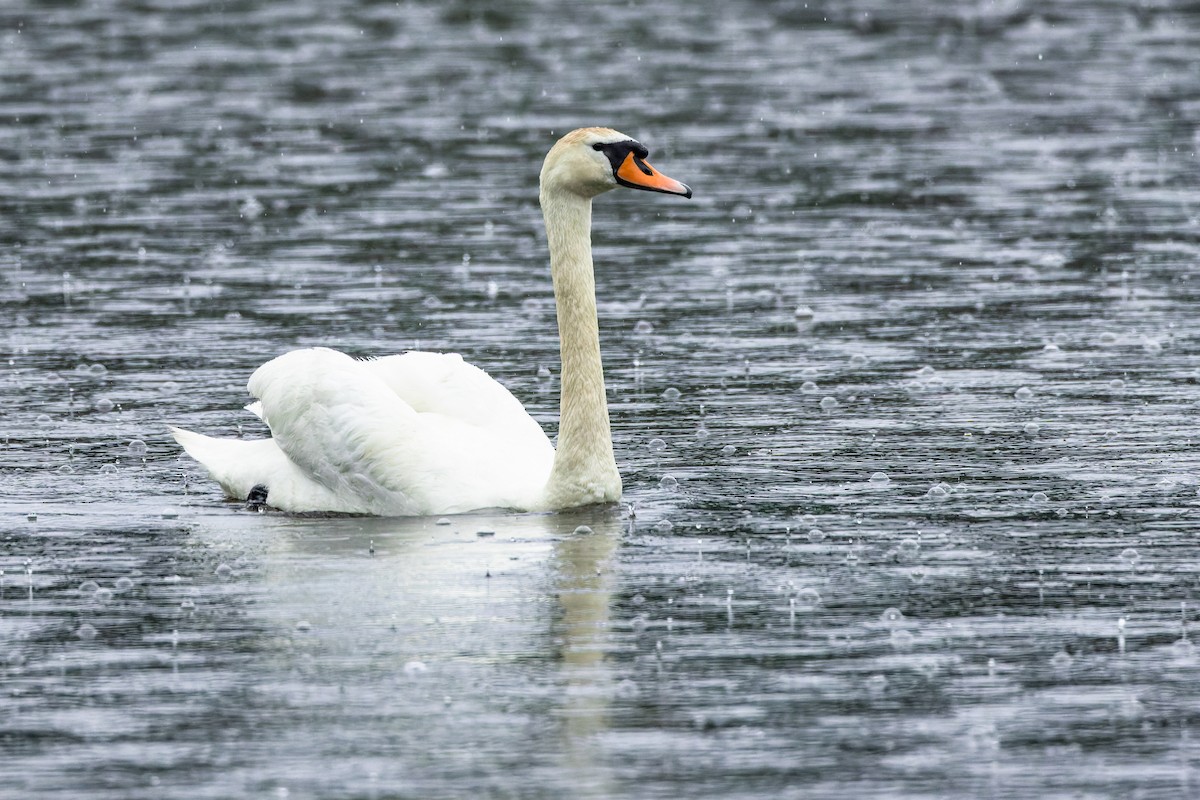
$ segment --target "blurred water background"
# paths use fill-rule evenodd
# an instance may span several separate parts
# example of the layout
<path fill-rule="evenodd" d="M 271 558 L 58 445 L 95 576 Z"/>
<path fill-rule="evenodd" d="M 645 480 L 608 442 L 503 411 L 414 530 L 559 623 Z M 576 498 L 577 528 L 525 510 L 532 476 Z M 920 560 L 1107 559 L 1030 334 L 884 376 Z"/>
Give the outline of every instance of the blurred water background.
<path fill-rule="evenodd" d="M 0 11 L 0 795 L 17 798 L 1190 798 L 1200 793 L 1197 525 L 1200 295 L 1200 6 L 1181 0 L 921 3 L 910 0 L 690 3 L 6 0 Z M 264 432 L 240 407 L 252 368 L 293 346 L 329 345 L 363 357 L 420 348 L 460 352 L 509 386 L 552 433 L 557 415 L 557 338 L 535 185 L 542 155 L 559 134 L 585 124 L 609 124 L 646 142 L 656 167 L 694 187 L 694 201 L 617 191 L 596 203 L 595 236 L 602 337 L 626 506 L 556 515 L 488 515 L 412 520 L 294 518 L 231 506 L 167 436 L 166 422 L 221 436 Z"/>

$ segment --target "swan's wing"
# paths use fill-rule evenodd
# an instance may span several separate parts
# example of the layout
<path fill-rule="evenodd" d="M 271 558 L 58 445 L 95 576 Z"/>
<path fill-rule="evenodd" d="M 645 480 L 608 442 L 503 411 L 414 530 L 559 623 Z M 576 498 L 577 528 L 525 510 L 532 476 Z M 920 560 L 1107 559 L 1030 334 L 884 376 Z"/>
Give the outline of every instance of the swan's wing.
<path fill-rule="evenodd" d="M 464 361 L 460 354 L 411 351 L 406 353 L 361 362 L 418 413 L 430 412 L 461 420 L 475 426 L 517 429 L 531 436 L 542 431 L 511 392 L 481 369 Z"/>
<path fill-rule="evenodd" d="M 481 401 L 451 403 L 449 413 L 432 410 L 435 398 L 448 399 L 452 389 L 491 393 L 491 399 L 520 406 L 505 389 L 486 379 L 503 393 L 502 397 L 471 374 L 453 366 L 441 373 L 414 367 L 418 361 L 435 366 L 450 363 L 445 358 L 411 359 L 384 379 L 377 362 L 362 362 L 333 350 L 320 348 L 290 352 L 261 366 L 250 378 L 249 391 L 261 401 L 263 416 L 282 452 L 296 465 L 340 498 L 360 498 L 360 511 L 378 514 L 446 513 L 490 506 L 521 507 L 534 502 L 533 496 L 545 483 L 554 453 L 542 430 L 522 410 L 519 418 L 510 407 L 488 412 Z M 401 377 L 412 377 L 405 392 L 426 410 L 420 410 L 391 387 Z"/>

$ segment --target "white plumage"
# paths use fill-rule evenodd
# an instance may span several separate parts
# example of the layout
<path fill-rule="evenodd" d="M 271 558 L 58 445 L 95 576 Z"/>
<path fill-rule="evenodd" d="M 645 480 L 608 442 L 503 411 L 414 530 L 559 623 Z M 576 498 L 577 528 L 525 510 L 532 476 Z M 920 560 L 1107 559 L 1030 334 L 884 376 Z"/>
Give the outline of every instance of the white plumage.
<path fill-rule="evenodd" d="M 261 440 L 217 439 L 173 427 L 172 433 L 188 454 L 204 465 L 229 497 L 243 500 L 257 486 L 267 490 L 267 504 L 290 512 L 341 512 L 392 516 L 460 513 L 480 509 L 552 510 L 619 499 L 621 486 L 613 455 L 600 356 L 590 245 L 591 197 L 619 185 L 690 196 L 690 189 L 652 170 L 644 161 L 645 147 L 611 129 L 587 128 L 566 135 L 551 150 L 542 169 L 541 198 L 550 248 L 563 362 L 558 453 L 542 430 L 506 388 L 456 354 L 414 352 L 362 361 L 331 349 L 317 348 L 293 351 L 267 362 L 252 374 L 247 388 L 259 402 L 248 407 L 267 423 L 273 437 Z"/>

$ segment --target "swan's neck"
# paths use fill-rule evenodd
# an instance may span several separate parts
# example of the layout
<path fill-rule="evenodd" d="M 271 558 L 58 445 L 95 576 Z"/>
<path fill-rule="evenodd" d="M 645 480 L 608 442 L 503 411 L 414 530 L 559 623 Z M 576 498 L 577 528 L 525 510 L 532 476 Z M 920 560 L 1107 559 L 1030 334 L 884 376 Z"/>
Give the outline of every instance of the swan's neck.
<path fill-rule="evenodd" d="M 548 507 L 556 508 L 615 501 L 620 497 L 621 483 L 614 459 L 601 358 L 590 238 L 591 200 L 572 193 L 543 188 L 541 199 L 548 240 L 561 347 L 561 390 L 559 431 L 554 463 L 546 489 Z"/>

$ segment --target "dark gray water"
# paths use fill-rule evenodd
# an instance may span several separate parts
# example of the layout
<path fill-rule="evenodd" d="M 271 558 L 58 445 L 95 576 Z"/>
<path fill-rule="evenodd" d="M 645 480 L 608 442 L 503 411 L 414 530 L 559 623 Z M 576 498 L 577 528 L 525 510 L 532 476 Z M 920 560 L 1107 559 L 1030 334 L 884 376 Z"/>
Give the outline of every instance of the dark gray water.
<path fill-rule="evenodd" d="M 1200 663 L 1194 643 L 1200 591 L 1200 459 L 1192 440 L 1200 395 L 1200 163 L 1200 8 L 1183 2 L 514 3 L 9 1 L 0 8 L 0 338 L 0 795 L 27 798 L 959 798 L 1189 798 L 1200 792 Z M 447 520 L 297 519 L 230 506 L 166 435 L 168 421 L 212 434 L 263 433 L 242 405 L 245 379 L 260 362 L 290 348 L 324 343 L 364 357 L 418 348 L 458 351 L 505 382 L 552 432 L 557 411 L 557 343 L 535 182 L 542 155 L 559 134 L 582 124 L 609 124 L 648 143 L 655 166 L 695 187 L 695 200 L 613 192 L 594 211 L 602 337 L 626 507 L 555 515 L 466 516 Z"/>

